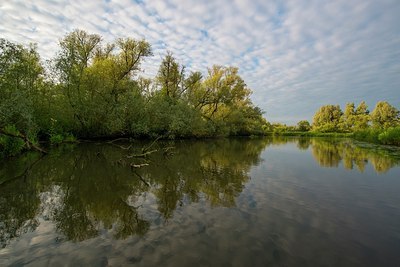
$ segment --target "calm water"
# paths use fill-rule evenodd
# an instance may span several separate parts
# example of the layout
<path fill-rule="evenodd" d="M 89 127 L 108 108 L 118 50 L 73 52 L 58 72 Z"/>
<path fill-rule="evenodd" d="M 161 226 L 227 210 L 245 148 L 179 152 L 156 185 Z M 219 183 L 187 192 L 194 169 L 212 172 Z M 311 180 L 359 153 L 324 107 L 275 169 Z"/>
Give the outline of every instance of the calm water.
<path fill-rule="evenodd" d="M 128 149 L 127 143 L 68 145 L 52 149 L 50 154 L 41 159 L 34 153 L 0 163 L 0 266 L 400 266 L 400 150 L 377 147 L 345 140 L 305 139 L 230 139 L 199 141 L 158 142 L 148 150 L 158 150 L 145 158 L 127 156 L 140 153 L 146 143 L 135 143 Z M 140 169 L 129 165 L 145 164 Z"/>

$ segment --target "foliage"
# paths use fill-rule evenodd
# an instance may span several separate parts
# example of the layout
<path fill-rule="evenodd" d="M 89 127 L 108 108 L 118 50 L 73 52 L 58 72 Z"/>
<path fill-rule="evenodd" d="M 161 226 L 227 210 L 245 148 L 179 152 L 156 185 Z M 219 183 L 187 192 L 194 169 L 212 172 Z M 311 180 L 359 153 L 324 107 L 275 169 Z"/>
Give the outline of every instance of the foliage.
<path fill-rule="evenodd" d="M 135 137 L 162 137 L 171 139 L 178 138 L 241 135 L 262 135 L 267 133 L 282 134 L 309 131 L 316 134 L 333 132 L 356 133 L 360 138 L 383 143 L 397 143 L 392 139 L 397 137 L 395 130 L 382 131 L 399 125 L 399 111 L 386 102 L 379 102 L 370 114 L 364 100 L 356 108 L 354 103 L 348 103 L 343 113 L 339 105 L 324 105 L 314 115 L 312 127 L 308 121 L 301 121 L 295 126 L 267 122 L 263 117 L 263 111 L 254 105 L 250 99 L 251 91 L 239 74 L 239 69 L 235 67 L 215 65 L 209 68 L 205 76 L 200 72 L 185 73 L 185 66 L 181 65 L 169 51 L 162 60 L 157 75 L 154 79 L 138 77 L 141 63 L 152 54 L 151 46 L 147 41 L 130 38 L 120 38 L 111 43 L 104 44 L 101 36 L 80 30 L 74 30 L 61 39 L 59 52 L 44 71 L 35 45 L 25 47 L 0 38 L 0 128 L 1 152 L 3 156 L 15 154 L 39 140 L 47 140 L 54 144 L 74 141 L 78 138 L 106 138 L 126 136 Z M 21 140 L 5 135 L 6 127 L 13 127 L 7 129 L 23 136 Z M 379 131 L 369 130 L 370 124 Z"/>
<path fill-rule="evenodd" d="M 0 39 L 0 128 L 4 130 L 7 125 L 12 125 L 18 131 L 27 136 L 31 136 L 35 137 L 37 132 L 37 126 L 34 115 L 35 113 L 35 104 L 41 101 L 38 92 L 42 82 L 43 67 L 40 64 L 39 56 L 36 51 L 36 47 L 32 45 L 26 49 L 20 45 L 14 44 L 4 39 Z"/>
<path fill-rule="evenodd" d="M 313 130 L 323 132 L 336 132 L 340 131 L 339 122 L 340 124 L 340 119 L 343 114 L 342 110 L 341 110 L 339 105 L 325 105 L 320 108 L 316 113 L 313 118 Z"/>
<path fill-rule="evenodd" d="M 354 138 L 358 140 L 363 141 L 380 144 L 391 145 L 395 145 L 399 146 L 400 144 L 400 126 L 396 126 L 398 127 L 390 127 L 386 129 L 374 128 L 370 128 L 365 130 L 357 131 L 354 134 Z"/>
<path fill-rule="evenodd" d="M 61 142 L 65 139 L 64 138 L 61 134 L 53 134 L 55 135 L 51 135 L 49 140 L 51 144 L 58 144 L 63 143 Z"/>
<path fill-rule="evenodd" d="M 302 120 L 298 122 L 297 125 L 297 130 L 304 132 L 308 131 L 312 128 L 311 127 L 310 123 L 306 120 Z"/>
<path fill-rule="evenodd" d="M 383 144 L 394 145 L 400 146 L 400 127 L 391 127 L 380 133 L 378 137 L 379 141 Z"/>
<path fill-rule="evenodd" d="M 344 112 L 341 112 L 339 106 L 329 105 L 321 107 L 316 113 L 314 117 L 313 128 L 313 132 L 345 132 L 354 133 L 354 138 L 360 140 L 374 143 L 398 145 L 400 141 L 399 140 L 398 130 L 400 123 L 400 111 L 387 102 L 383 101 L 378 102 L 372 112 L 370 113 L 366 104 L 363 100 L 355 109 L 354 103 L 347 103 Z"/>
<path fill-rule="evenodd" d="M 25 147 L 25 143 L 21 138 L 11 137 L 13 136 L 0 135 L 0 157 L 14 156 L 21 152 Z M 13 135 L 17 135 L 20 133 L 19 132 L 14 125 L 9 125 L 4 128 L 5 132 Z"/>
<path fill-rule="evenodd" d="M 234 67 L 214 66 L 208 69 L 208 73 L 205 77 L 199 72 L 185 73 L 185 66 L 178 63 L 170 51 L 161 62 L 157 76 L 153 79 L 137 77 L 142 62 L 152 54 L 151 47 L 147 41 L 130 38 L 120 38 L 111 43 L 104 44 L 101 36 L 80 30 L 74 30 L 60 40 L 60 50 L 44 71 L 34 44 L 28 48 L 0 39 L 0 129 L 4 130 L 7 125 L 14 125 L 16 130 L 34 140 L 38 138 L 56 144 L 77 138 L 116 137 L 120 136 L 173 138 L 263 134 L 266 121 L 262 116 L 263 112 L 250 101 L 251 91 L 240 76 L 238 69 Z"/>
<path fill-rule="evenodd" d="M 354 123 L 352 131 L 353 130 L 360 130 L 368 128 L 370 119 L 368 107 L 365 102 L 366 101 L 362 101 L 357 107 L 355 111 L 354 118 Z"/>
<path fill-rule="evenodd" d="M 371 119 L 374 127 L 386 129 L 386 128 L 396 126 L 400 124 L 400 112 L 395 107 L 391 106 L 388 102 L 384 101 L 381 101 L 376 104 L 375 108 L 372 112 L 371 115 Z"/>

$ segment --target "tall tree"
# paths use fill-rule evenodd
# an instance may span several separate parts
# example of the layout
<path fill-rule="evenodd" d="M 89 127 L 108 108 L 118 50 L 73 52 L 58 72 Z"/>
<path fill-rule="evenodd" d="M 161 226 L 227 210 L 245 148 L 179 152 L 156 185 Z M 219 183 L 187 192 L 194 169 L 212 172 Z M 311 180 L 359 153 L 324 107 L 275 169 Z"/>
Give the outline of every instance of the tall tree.
<path fill-rule="evenodd" d="M 362 101 L 357 107 L 355 111 L 355 117 L 354 126 L 354 130 L 359 130 L 366 129 L 369 125 L 370 118 L 369 113 L 368 107 L 365 102 L 366 101 Z"/>
<path fill-rule="evenodd" d="M 341 118 L 340 128 L 345 131 L 351 131 L 353 128 L 355 124 L 356 117 L 355 116 L 355 107 L 354 103 L 347 103 L 342 117 Z"/>
<path fill-rule="evenodd" d="M 387 128 L 392 126 L 396 126 L 400 124 L 400 114 L 399 110 L 385 101 L 381 101 L 376 104 L 376 105 L 374 109 L 371 114 L 371 116 L 372 122 L 374 127 L 381 128 Z"/>
<path fill-rule="evenodd" d="M 33 106 L 33 100 L 42 81 L 41 77 L 43 73 L 43 68 L 40 62 L 40 58 L 36 50 L 36 46 L 31 44 L 28 48 L 9 42 L 4 39 L 0 39 L 0 123 L 0 127 L 6 124 L 18 124 L 23 127 L 27 128 L 32 122 L 33 118 L 31 117 Z"/>
<path fill-rule="evenodd" d="M 173 99 L 177 99 L 181 97 L 185 90 L 184 84 L 185 74 L 185 67 L 180 65 L 173 56 L 171 52 L 168 52 L 164 59 L 162 61 L 156 79 L 161 89 L 162 94 Z"/>
<path fill-rule="evenodd" d="M 297 125 L 297 129 L 300 131 L 308 131 L 312 128 L 311 127 L 310 123 L 306 120 L 302 120 L 298 122 Z"/>
<path fill-rule="evenodd" d="M 152 54 L 150 44 L 144 40 L 137 40 L 130 38 L 120 38 L 113 43 L 101 46 L 101 37 L 95 34 L 90 34 L 80 30 L 75 30 L 64 37 L 60 42 L 61 50 L 56 59 L 56 69 L 58 70 L 60 83 L 75 120 L 78 120 L 80 124 L 75 126 L 82 134 L 101 135 L 118 131 L 123 131 L 124 116 L 123 112 L 126 108 L 126 94 L 133 90 L 138 90 L 138 86 L 132 79 L 139 69 L 144 58 Z"/>
<path fill-rule="evenodd" d="M 339 127 L 340 119 L 343 113 L 339 105 L 324 105 L 316 112 L 313 118 L 313 128 L 318 131 L 327 132 L 331 132 L 338 131 Z"/>

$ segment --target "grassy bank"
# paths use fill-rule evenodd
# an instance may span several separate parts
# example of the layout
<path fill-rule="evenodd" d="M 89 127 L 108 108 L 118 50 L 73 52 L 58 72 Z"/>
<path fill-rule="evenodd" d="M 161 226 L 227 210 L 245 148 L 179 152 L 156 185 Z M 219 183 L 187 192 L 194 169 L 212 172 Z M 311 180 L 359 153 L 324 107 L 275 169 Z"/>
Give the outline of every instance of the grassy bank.
<path fill-rule="evenodd" d="M 400 146 L 400 126 L 396 126 L 398 127 L 390 127 L 386 129 L 373 129 L 373 128 L 355 132 L 352 137 L 357 140 L 373 143 L 381 144 L 386 145 L 391 145 Z"/>
<path fill-rule="evenodd" d="M 290 132 L 269 132 L 265 134 L 268 136 L 273 136 L 271 135 L 282 136 L 292 136 L 311 137 L 332 137 L 337 138 L 352 137 L 353 135 L 353 133 L 336 133 L 328 132 L 330 133 L 316 132 L 310 132 L 292 131 Z"/>
<path fill-rule="evenodd" d="M 357 140 L 372 143 L 386 145 L 391 145 L 400 146 L 400 126 L 395 127 L 390 127 L 386 129 L 382 129 L 372 128 L 357 131 L 353 133 L 344 133 L 328 132 L 330 133 L 315 132 L 309 131 L 311 132 L 272 132 L 266 133 L 266 135 L 289 136 L 314 137 L 319 137 L 348 138 L 353 138 Z"/>

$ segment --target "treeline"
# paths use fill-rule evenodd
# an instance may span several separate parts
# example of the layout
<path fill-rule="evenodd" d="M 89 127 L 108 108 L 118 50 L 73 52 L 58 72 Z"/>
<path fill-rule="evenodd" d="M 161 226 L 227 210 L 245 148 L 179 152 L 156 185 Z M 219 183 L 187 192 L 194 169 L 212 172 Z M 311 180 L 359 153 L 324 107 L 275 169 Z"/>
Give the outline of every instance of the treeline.
<path fill-rule="evenodd" d="M 252 103 L 249 97 L 251 92 L 235 67 L 212 66 L 204 76 L 200 71 L 187 73 L 184 67 L 169 53 L 163 58 L 156 77 L 151 79 L 138 76 L 141 63 L 152 54 L 151 46 L 147 41 L 128 38 L 121 38 L 105 45 L 100 36 L 76 29 L 60 40 L 60 48 L 55 57 L 44 65 L 41 61 L 35 45 L 27 47 L 0 38 L 0 152 L 2 156 L 13 155 L 24 149 L 34 146 L 41 140 L 48 140 L 54 143 L 73 140 L 77 138 L 97 138 L 126 136 L 138 138 L 143 137 L 157 137 L 172 138 L 262 134 L 265 121 L 262 116 L 262 111 Z"/>
<path fill-rule="evenodd" d="M 304 133 L 301 135 L 317 136 L 321 135 L 326 136 L 330 136 L 340 134 L 343 136 L 351 136 L 357 139 L 370 142 L 385 144 L 400 145 L 400 114 L 399 110 L 385 101 L 379 101 L 371 113 L 364 100 L 357 107 L 352 103 L 347 103 L 344 112 L 339 105 L 323 105 L 314 115 L 312 124 L 305 120 L 298 122 L 297 126 L 287 126 L 283 124 L 273 124 L 267 123 L 265 127 L 266 131 L 282 135 L 289 135 L 295 133 Z"/>

